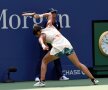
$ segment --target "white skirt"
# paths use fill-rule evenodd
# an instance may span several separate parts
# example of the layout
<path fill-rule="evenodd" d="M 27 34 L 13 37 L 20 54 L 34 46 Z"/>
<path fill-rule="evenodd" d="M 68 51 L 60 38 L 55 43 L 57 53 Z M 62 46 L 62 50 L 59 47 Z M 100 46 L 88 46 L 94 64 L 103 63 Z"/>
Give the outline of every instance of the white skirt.
<path fill-rule="evenodd" d="M 64 37 L 63 37 L 59 39 L 55 39 L 52 44 L 52 48 L 50 52 L 50 55 L 57 55 L 59 53 L 66 54 L 67 52 L 72 50 L 73 52 L 73 47 L 68 40 Z"/>

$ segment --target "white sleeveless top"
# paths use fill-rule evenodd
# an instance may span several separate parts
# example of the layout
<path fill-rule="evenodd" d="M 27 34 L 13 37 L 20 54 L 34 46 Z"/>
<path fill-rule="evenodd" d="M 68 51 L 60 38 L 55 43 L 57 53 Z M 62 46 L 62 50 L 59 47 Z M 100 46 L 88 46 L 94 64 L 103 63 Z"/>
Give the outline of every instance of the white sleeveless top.
<path fill-rule="evenodd" d="M 41 33 L 42 33 L 46 34 L 46 42 L 51 44 L 52 46 L 52 48 L 50 52 L 51 55 L 54 55 L 60 52 L 65 48 L 73 49 L 72 45 L 70 43 L 58 30 L 53 26 L 49 27 L 48 27 L 44 29 L 43 29 Z"/>

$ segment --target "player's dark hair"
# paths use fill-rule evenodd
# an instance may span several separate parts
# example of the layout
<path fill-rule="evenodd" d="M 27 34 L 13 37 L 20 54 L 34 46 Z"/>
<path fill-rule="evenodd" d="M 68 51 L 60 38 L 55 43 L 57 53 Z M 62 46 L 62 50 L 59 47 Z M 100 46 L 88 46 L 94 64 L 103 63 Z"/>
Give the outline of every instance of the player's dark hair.
<path fill-rule="evenodd" d="M 40 26 L 36 25 L 34 25 L 33 32 L 34 35 L 37 35 L 37 31 L 38 33 L 42 28 Z"/>

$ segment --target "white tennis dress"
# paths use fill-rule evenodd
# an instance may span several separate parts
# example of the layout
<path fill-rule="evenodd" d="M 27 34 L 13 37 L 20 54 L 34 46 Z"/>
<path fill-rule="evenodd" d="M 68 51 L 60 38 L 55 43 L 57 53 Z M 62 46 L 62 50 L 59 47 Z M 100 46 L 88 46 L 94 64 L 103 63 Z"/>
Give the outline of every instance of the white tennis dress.
<path fill-rule="evenodd" d="M 52 48 L 50 52 L 50 55 L 54 55 L 59 56 L 62 54 L 71 54 L 73 52 L 73 48 L 69 41 L 53 26 L 49 27 L 48 27 L 44 29 L 43 29 L 41 33 L 47 34 L 46 35 L 46 42 L 51 44 L 52 46 Z"/>

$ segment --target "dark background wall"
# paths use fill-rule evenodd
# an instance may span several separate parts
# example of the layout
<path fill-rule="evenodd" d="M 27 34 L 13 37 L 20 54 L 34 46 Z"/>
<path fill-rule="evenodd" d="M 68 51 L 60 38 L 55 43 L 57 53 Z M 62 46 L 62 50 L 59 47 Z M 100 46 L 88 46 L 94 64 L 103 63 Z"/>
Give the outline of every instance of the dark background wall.
<path fill-rule="evenodd" d="M 58 16 L 60 15 L 67 14 L 69 17 L 69 22 L 70 28 L 65 27 L 66 25 L 66 19 L 64 16 L 62 23 L 63 27 L 61 33 L 66 36 L 65 37 L 69 39 L 73 46 L 81 62 L 85 64 L 88 67 L 92 67 L 93 58 L 92 57 L 92 20 L 104 20 L 108 19 L 108 0 L 71 0 L 67 2 L 66 0 L 57 0 L 53 1 L 49 0 L 45 1 L 41 0 L 35 0 L 37 1 L 31 0 L 24 0 L 26 1 L 19 0 L 17 1 L 13 0 L 9 1 L 5 0 L 0 0 L 0 51 L 0 81 L 4 80 L 6 78 L 7 68 L 11 66 L 13 66 L 17 67 L 18 71 L 12 75 L 13 78 L 18 81 L 30 80 L 34 80 L 34 79 L 36 75 L 36 69 L 38 69 L 38 64 L 40 52 L 39 45 L 37 40 L 38 39 L 33 36 L 32 31 L 33 23 L 34 23 L 32 18 L 28 18 L 26 22 L 27 26 L 26 28 L 22 28 L 24 27 L 24 18 L 25 17 L 21 16 L 22 12 L 27 11 L 34 11 L 38 13 L 42 13 L 47 11 L 48 9 L 53 7 L 54 8 L 58 10 Z M 72 67 L 70 61 L 64 56 L 62 59 L 63 73 L 71 78 L 84 78 L 82 73 L 76 74 L 74 74 L 75 70 L 77 70 L 72 64 Z M 49 67 L 47 75 L 47 79 L 54 79 L 53 67 L 53 63 L 49 64 Z M 2 27 L 5 23 L 6 27 Z"/>

